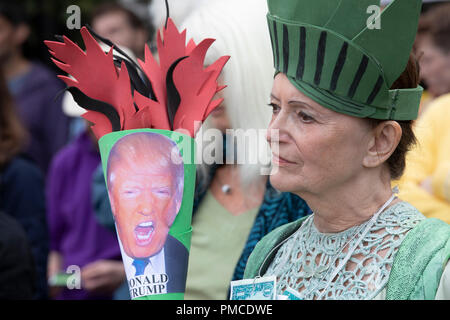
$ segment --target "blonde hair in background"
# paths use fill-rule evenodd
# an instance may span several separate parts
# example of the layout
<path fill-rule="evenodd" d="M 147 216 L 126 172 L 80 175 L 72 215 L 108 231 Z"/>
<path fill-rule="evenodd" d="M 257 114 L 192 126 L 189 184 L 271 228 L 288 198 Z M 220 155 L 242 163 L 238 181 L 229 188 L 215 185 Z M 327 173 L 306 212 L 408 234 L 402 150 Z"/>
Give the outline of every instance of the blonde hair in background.
<path fill-rule="evenodd" d="M 216 39 L 206 57 L 206 65 L 210 64 L 223 55 L 231 56 L 222 73 L 221 78 L 226 86 L 222 93 L 227 114 L 233 129 L 267 129 L 271 116 L 271 110 L 267 105 L 272 86 L 274 73 L 270 38 L 266 21 L 267 7 L 266 0 L 209 0 L 208 3 L 196 8 L 184 21 L 180 29 L 187 29 L 187 39 L 193 38 L 196 43 L 206 38 L 212 38 Z M 261 176 L 261 164 L 256 164 L 245 163 L 240 166 L 240 175 L 243 185 L 247 185 Z M 258 159 L 265 159 L 264 163 L 270 162 L 270 153 L 268 144 L 262 135 L 263 141 L 248 145 L 248 154 L 258 154 Z M 206 164 L 200 164 L 198 168 L 200 179 L 205 178 Z M 203 132 L 212 126 L 207 119 L 202 128 Z M 196 138 L 201 139 L 202 135 Z"/>

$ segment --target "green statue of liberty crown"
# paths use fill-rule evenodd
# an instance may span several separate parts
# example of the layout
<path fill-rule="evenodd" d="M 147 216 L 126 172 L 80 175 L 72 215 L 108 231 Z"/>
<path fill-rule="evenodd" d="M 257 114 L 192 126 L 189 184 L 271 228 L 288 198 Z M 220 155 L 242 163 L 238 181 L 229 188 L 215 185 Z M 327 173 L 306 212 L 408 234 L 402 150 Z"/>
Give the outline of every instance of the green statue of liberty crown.
<path fill-rule="evenodd" d="M 402 120 L 412 120 L 417 118 L 420 101 L 423 89 L 419 86 L 416 88 L 389 90 L 392 85 L 406 68 L 416 34 L 421 7 L 421 0 L 395 0 L 382 11 L 379 18 L 380 28 L 374 28 L 367 24 L 371 15 L 368 11 L 369 6 L 380 5 L 380 1 L 372 0 L 268 0 L 269 13 L 267 15 L 274 56 L 274 64 L 277 71 L 286 74 L 290 81 L 302 92 L 320 104 L 337 112 L 363 118 Z"/>

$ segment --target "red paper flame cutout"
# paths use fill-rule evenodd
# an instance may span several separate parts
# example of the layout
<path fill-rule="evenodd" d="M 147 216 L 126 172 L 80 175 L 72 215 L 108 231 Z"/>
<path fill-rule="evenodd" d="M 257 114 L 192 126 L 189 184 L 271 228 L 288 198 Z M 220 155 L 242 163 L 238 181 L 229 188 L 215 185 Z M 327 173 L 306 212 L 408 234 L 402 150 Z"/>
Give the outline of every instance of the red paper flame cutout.
<path fill-rule="evenodd" d="M 223 99 L 213 100 L 215 94 L 224 88 L 218 86 L 217 79 L 229 57 L 225 55 L 208 67 L 204 69 L 204 61 L 207 50 L 215 40 L 205 39 L 197 46 L 191 39 L 186 46 L 186 30 L 180 33 L 169 17 L 167 27 L 163 29 L 163 40 L 159 31 L 157 37 L 157 46 L 159 58 L 159 65 L 146 45 L 145 52 L 145 62 L 139 60 L 140 66 L 150 81 L 156 97 L 156 101 L 142 95 L 136 91 L 132 92 L 130 86 L 130 78 L 124 62 L 119 70 L 114 64 L 112 48 L 107 55 L 84 26 L 81 31 L 86 48 L 86 53 L 65 36 L 63 42 L 45 41 L 51 54 L 57 59 L 51 59 L 61 69 L 74 77 L 75 81 L 65 76 L 59 76 L 66 84 L 77 88 L 90 98 L 108 103 L 116 109 L 120 118 L 120 125 L 122 130 L 145 128 L 152 128 L 178 131 L 182 131 L 194 137 L 196 128 L 194 125 L 195 121 L 203 122 L 214 108 L 221 104 Z M 173 73 L 173 81 L 180 97 L 180 103 L 176 111 L 172 129 L 167 114 L 167 94 L 166 80 L 168 71 L 174 62 L 183 57 L 187 57 L 177 64 Z M 96 111 L 88 111 L 82 116 L 94 125 L 92 129 L 98 139 L 113 130 L 108 116 Z"/>

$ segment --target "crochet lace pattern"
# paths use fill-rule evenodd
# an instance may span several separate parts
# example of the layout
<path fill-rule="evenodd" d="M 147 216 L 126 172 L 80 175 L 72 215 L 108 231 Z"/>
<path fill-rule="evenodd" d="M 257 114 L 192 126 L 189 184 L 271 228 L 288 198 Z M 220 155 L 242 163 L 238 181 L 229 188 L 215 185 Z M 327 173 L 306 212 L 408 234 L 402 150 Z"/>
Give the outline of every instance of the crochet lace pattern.
<path fill-rule="evenodd" d="M 308 300 L 317 299 L 321 294 L 323 299 L 337 300 L 348 299 L 353 300 L 372 299 L 377 296 L 387 283 L 396 252 L 408 232 L 418 224 L 425 217 L 412 206 L 405 202 L 400 202 L 382 212 L 363 240 L 356 248 L 351 257 L 346 264 L 335 277 L 333 282 L 327 287 L 329 279 L 334 270 L 345 257 L 352 246 L 356 243 L 363 232 L 369 221 L 338 233 L 320 233 L 313 224 L 313 215 L 305 221 L 301 227 L 281 246 L 265 275 L 275 275 L 277 279 L 277 290 L 280 295 L 289 287 L 299 292 L 302 299 Z"/>

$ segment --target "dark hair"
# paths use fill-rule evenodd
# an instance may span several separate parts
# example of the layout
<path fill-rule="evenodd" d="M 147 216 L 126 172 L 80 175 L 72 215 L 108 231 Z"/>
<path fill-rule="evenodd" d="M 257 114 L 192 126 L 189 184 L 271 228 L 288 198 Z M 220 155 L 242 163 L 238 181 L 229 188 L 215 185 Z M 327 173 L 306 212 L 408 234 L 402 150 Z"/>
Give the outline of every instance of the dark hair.
<path fill-rule="evenodd" d="M 429 35 L 433 43 L 445 53 L 449 53 L 450 51 L 450 3 L 446 3 L 434 6 L 423 15 L 420 20 L 418 30 L 418 36 Z"/>
<path fill-rule="evenodd" d="M 398 145 L 393 153 L 387 161 L 388 166 L 390 171 L 391 179 L 395 180 L 401 177 L 404 171 L 406 163 L 406 154 L 417 142 L 413 129 L 413 121 L 396 121 L 400 124 L 402 131 L 402 135 Z M 390 89 L 392 90 L 399 89 L 416 88 L 419 84 L 419 67 L 418 62 L 414 55 L 411 54 L 404 72 L 400 76 L 393 84 Z M 368 119 L 374 127 L 386 120 Z"/>
<path fill-rule="evenodd" d="M 15 1 L 1 1 L 0 4 L 0 16 L 4 17 L 8 22 L 14 26 L 17 26 L 21 24 L 27 24 L 28 22 L 28 17 L 26 13 L 26 7 L 19 2 Z"/>
<path fill-rule="evenodd" d="M 121 12 L 126 15 L 129 23 L 134 29 L 143 29 L 147 30 L 147 26 L 144 23 L 134 12 L 123 6 L 117 3 L 113 2 L 108 2 L 100 5 L 94 10 L 91 16 L 91 24 L 97 18 L 104 15 L 117 12 Z"/>
<path fill-rule="evenodd" d="M 11 159 L 21 151 L 26 135 L 25 131 L 20 122 L 15 112 L 13 105 L 13 101 L 7 87 L 3 72 L 0 66 L 0 168 L 7 164 Z"/>

